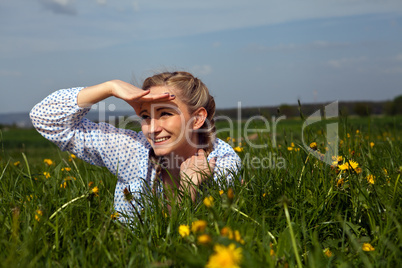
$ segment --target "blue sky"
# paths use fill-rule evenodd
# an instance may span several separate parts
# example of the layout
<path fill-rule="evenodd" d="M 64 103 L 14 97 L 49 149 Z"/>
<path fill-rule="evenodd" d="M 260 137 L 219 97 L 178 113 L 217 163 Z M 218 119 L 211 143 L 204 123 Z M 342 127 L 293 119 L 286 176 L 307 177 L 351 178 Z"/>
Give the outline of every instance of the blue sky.
<path fill-rule="evenodd" d="M 402 93 L 402 0 L 267 0 L 263 1 L 211 0 L 200 1 L 130 0 L 0 0 L 0 113 L 27 112 L 38 102 L 50 93 L 61 88 L 92 85 L 112 79 L 119 79 L 140 84 L 145 77 L 162 70 L 186 70 L 192 72 L 206 83 L 216 100 L 218 108 L 233 108 L 241 101 L 243 107 L 288 104 L 296 104 L 298 98 L 303 103 L 361 100 L 389 100 Z M 117 105 L 119 110 L 130 110 L 129 106 L 120 101 L 109 100 Z"/>

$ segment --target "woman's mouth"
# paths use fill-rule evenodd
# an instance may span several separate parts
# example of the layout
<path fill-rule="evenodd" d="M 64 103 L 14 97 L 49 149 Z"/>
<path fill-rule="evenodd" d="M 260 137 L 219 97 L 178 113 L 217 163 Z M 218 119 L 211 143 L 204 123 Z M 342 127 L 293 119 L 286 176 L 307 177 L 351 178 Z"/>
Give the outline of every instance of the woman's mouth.
<path fill-rule="evenodd" d="M 162 143 L 170 138 L 171 137 L 160 137 L 162 138 L 157 138 L 153 139 L 154 143 L 157 144 Z"/>

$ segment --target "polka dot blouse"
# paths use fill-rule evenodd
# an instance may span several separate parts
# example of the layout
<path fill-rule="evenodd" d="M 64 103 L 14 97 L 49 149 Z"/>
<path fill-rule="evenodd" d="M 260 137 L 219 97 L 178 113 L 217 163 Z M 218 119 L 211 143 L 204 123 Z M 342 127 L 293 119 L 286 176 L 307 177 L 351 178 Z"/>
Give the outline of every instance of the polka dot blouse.
<path fill-rule="evenodd" d="M 142 200 L 141 194 L 152 189 L 155 176 L 155 170 L 149 162 L 149 151 L 151 147 L 143 133 L 130 130 L 117 128 L 107 123 L 95 123 L 84 117 L 91 108 L 82 108 L 77 105 L 77 96 L 82 87 L 77 88 L 61 89 L 48 96 L 31 110 L 30 115 L 33 125 L 42 136 L 56 144 L 61 150 L 71 152 L 81 159 L 91 164 L 106 167 L 112 173 L 116 175 L 118 179 L 114 195 L 114 204 L 115 210 L 121 213 L 132 214 L 133 207 L 124 199 L 123 191 L 126 187 L 133 195 L 135 200 Z M 208 162 L 212 157 L 217 157 L 214 173 L 215 181 L 221 176 L 226 176 L 229 183 L 232 178 L 231 174 L 237 171 L 240 166 L 241 160 L 230 145 L 216 138 L 213 149 L 208 158 Z M 131 202 L 136 206 L 141 206 L 140 202 Z"/>

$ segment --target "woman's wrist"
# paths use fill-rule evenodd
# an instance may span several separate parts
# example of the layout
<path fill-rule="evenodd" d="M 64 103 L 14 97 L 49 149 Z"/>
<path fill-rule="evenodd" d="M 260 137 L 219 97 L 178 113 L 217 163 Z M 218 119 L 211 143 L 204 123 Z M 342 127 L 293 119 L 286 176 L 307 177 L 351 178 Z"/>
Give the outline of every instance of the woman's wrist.
<path fill-rule="evenodd" d="M 85 88 L 81 90 L 78 94 L 77 99 L 77 105 L 83 108 L 89 107 L 94 104 L 107 98 L 113 96 L 113 83 L 112 81 L 108 81 L 103 83 Z"/>

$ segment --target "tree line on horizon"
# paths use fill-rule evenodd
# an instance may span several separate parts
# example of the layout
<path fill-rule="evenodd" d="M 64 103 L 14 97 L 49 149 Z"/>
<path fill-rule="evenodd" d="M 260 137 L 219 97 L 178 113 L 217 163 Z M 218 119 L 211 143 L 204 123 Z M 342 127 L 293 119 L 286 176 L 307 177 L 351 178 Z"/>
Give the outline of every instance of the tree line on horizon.
<path fill-rule="evenodd" d="M 348 116 L 350 115 L 363 117 L 373 115 L 395 115 L 402 114 L 402 95 L 396 97 L 391 101 L 339 101 L 339 109 L 340 115 Z M 304 104 L 299 102 L 300 103 L 292 105 L 288 104 L 282 104 L 278 106 L 252 107 L 245 107 L 241 109 L 241 119 L 246 119 L 256 115 L 260 115 L 269 118 L 273 116 L 278 117 L 283 115 L 289 118 L 296 117 L 300 117 L 300 113 L 306 115 L 310 115 L 324 107 L 327 103 Z M 218 116 L 226 116 L 232 118 L 237 118 L 239 112 L 237 108 L 229 108 L 227 109 L 217 109 L 216 114 Z"/>

